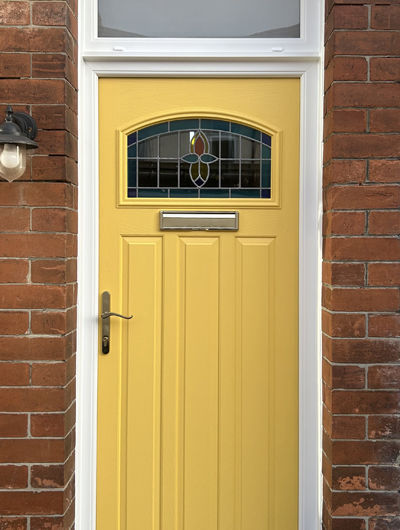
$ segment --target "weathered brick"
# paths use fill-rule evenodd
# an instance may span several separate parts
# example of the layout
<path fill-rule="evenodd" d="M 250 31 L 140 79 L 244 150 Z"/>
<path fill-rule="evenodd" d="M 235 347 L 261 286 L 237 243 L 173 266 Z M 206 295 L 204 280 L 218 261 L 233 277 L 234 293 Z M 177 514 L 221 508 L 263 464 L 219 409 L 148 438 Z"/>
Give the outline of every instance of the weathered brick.
<path fill-rule="evenodd" d="M 328 66 L 325 72 L 325 87 L 327 90 L 334 81 L 362 81 L 367 79 L 368 65 L 366 59 L 363 57 L 351 57 L 348 56 L 344 57 L 333 57 Z"/>
<path fill-rule="evenodd" d="M 366 216 L 364 212 L 329 212 L 325 215 L 324 222 L 324 235 L 361 235 L 365 233 L 366 229 Z"/>
<path fill-rule="evenodd" d="M 338 261 L 363 261 L 367 260 L 380 261 L 394 261 L 400 259 L 400 241 L 390 237 L 385 238 L 372 237 L 344 238 L 330 237 L 325 240 L 325 258 L 329 260 Z"/>
<path fill-rule="evenodd" d="M 64 517 L 35 517 L 31 519 L 31 530 L 41 530 L 45 529 L 58 530 L 63 530 L 68 527 L 64 521 Z"/>
<path fill-rule="evenodd" d="M 0 529 L 3 530 L 27 530 L 28 526 L 28 521 L 26 518 L 18 517 L 4 517 L 0 516 Z"/>
<path fill-rule="evenodd" d="M 337 263 L 323 262 L 323 282 L 329 284 L 339 286 L 363 286 L 365 282 L 365 265 L 360 263 Z"/>
<path fill-rule="evenodd" d="M 332 412 L 339 414 L 398 414 L 400 411 L 400 396 L 398 392 L 360 391 L 341 391 L 333 391 L 332 396 Z"/>
<path fill-rule="evenodd" d="M 399 498 L 397 494 L 379 492 L 371 493 L 361 492 L 363 493 L 347 492 L 336 492 L 333 498 L 332 514 L 338 516 L 347 516 L 351 515 L 356 516 L 387 515 L 399 515 Z"/>
<path fill-rule="evenodd" d="M 25 363 L 4 363 L 4 362 L 0 364 L 0 386 L 24 386 L 29 385 L 30 377 L 30 372 L 29 365 Z"/>
<path fill-rule="evenodd" d="M 32 20 L 34 25 L 53 26 L 62 26 L 66 25 L 67 16 L 67 12 L 68 8 L 66 2 L 50 2 L 42 1 L 40 2 L 34 2 L 32 9 Z"/>
<path fill-rule="evenodd" d="M 392 212 L 372 212 L 369 214 L 368 225 L 368 232 L 371 234 L 388 235 L 392 234 L 397 236 L 400 232 L 400 211 L 394 211 Z"/>
<path fill-rule="evenodd" d="M 372 263 L 368 265 L 368 285 L 393 286 L 400 286 L 400 263 Z"/>
<path fill-rule="evenodd" d="M 30 24 L 30 3 L 27 1 L 9 1 L 3 0 L 2 3 L 0 13 L 0 25 L 21 26 Z"/>
<path fill-rule="evenodd" d="M 32 367 L 32 384 L 40 386 L 61 386 L 66 384 L 67 380 L 67 375 L 66 371 L 67 367 L 65 363 L 52 363 L 54 364 L 35 363 Z"/>
<path fill-rule="evenodd" d="M 29 326 L 29 312 L 14 312 L 0 311 L 0 329 L 2 335 L 15 335 L 24 334 L 28 332 Z M 0 375 L 0 381 L 1 379 L 1 373 Z"/>
<path fill-rule="evenodd" d="M 323 301 L 326 308 L 337 311 L 398 311 L 400 303 L 400 294 L 398 289 L 393 289 L 387 288 L 383 289 L 375 288 L 335 288 L 333 289 L 323 288 Z"/>
<path fill-rule="evenodd" d="M 67 281 L 67 274 L 66 272 L 67 264 L 65 260 L 37 260 L 32 263 L 32 271 L 31 269 L 32 282 L 37 283 L 62 283 Z"/>
<path fill-rule="evenodd" d="M 400 35 L 395 31 L 375 31 L 371 32 L 355 31 L 338 31 L 333 33 L 330 39 L 332 41 L 333 53 L 339 55 L 359 55 L 363 56 L 380 55 L 398 55 L 400 51 Z M 328 60 L 330 58 L 328 52 Z"/>
<path fill-rule="evenodd" d="M 7 232 L 21 232 L 26 231 L 30 229 L 30 212 L 29 208 L 14 208 L 0 207 L 0 231 Z"/>
<path fill-rule="evenodd" d="M 374 337 L 400 337 L 400 315 L 371 315 L 369 322 L 369 336 Z"/>
<path fill-rule="evenodd" d="M 51 492 L 36 492 L 28 491 L 10 492 L 0 491 L 0 513 L 5 515 L 18 513 L 23 514 L 57 514 L 63 512 L 63 491 Z"/>
<path fill-rule="evenodd" d="M 400 468 L 392 466 L 390 467 L 370 467 L 368 471 L 368 487 L 373 490 L 398 490 L 400 482 Z"/>
<path fill-rule="evenodd" d="M 65 459 L 65 443 L 64 439 L 11 439 L 7 440 L 0 440 L 0 461 L 7 463 L 15 463 L 24 462 L 31 463 L 47 462 L 62 463 Z"/>
<path fill-rule="evenodd" d="M 37 150 L 37 154 L 43 154 L 66 155 L 71 157 L 77 160 L 76 141 L 67 131 L 61 130 L 53 130 L 49 131 L 45 130 L 40 130 L 36 139 L 39 145 Z"/>
<path fill-rule="evenodd" d="M 25 437 L 27 434 L 27 415 L 23 414 L 0 414 L 0 438 L 4 438 L 11 437 L 9 438 Z"/>
<path fill-rule="evenodd" d="M 20 79 L 16 80 L 12 79 L 0 79 L 0 90 L 4 99 L 10 102 L 10 104 L 21 101 L 26 101 L 30 103 L 41 103 L 44 101 L 47 103 L 63 103 L 65 99 L 64 95 L 65 89 L 64 80 L 48 80 Z M 1 36 L 1 27 L 0 29 L 0 38 Z"/>
<path fill-rule="evenodd" d="M 384 366 L 372 366 L 368 368 L 368 388 L 394 389 L 400 389 L 400 366 L 395 365 L 389 366 Z M 399 318 L 397 322 L 400 322 Z"/>
<path fill-rule="evenodd" d="M 335 83 L 329 90 L 332 94 L 332 102 L 334 107 L 395 107 L 399 105 L 400 91 L 400 86 L 395 84 L 379 83 L 361 84 L 363 83 L 353 83 L 349 84 L 343 83 Z"/>
<path fill-rule="evenodd" d="M 370 63 L 370 75 L 372 81 L 398 81 L 399 75 L 400 62 L 400 58 L 382 57 L 377 58 L 371 58 Z"/>
<path fill-rule="evenodd" d="M 327 186 L 331 184 L 359 183 L 364 181 L 366 176 L 366 162 L 362 160 L 331 160 L 328 166 L 324 168 L 324 185 Z"/>
<path fill-rule="evenodd" d="M 67 58 L 65 54 L 37 53 L 32 55 L 32 78 L 65 78 L 66 74 L 66 64 Z"/>
<path fill-rule="evenodd" d="M 342 518 L 334 518 L 329 521 L 329 523 L 331 526 L 331 530 L 366 530 L 366 522 L 364 519 L 360 519 L 353 517 L 349 518 L 349 519 L 341 517 Z"/>
<path fill-rule="evenodd" d="M 27 281 L 27 277 L 29 270 L 29 264 L 28 260 L 22 259 L 11 260 L 9 259 L 0 259 L 0 283 L 24 283 Z"/>
<path fill-rule="evenodd" d="M 381 517 L 377 518 L 371 518 L 369 521 L 369 530 L 400 530 L 400 517 Z"/>
<path fill-rule="evenodd" d="M 75 340 L 75 334 L 72 333 L 66 336 L 54 337 L 38 337 L 30 335 L 14 337 L 0 337 L 0 360 L 63 360 L 69 357 L 74 352 L 76 347 Z"/>
<path fill-rule="evenodd" d="M 333 489 L 338 490 L 366 490 L 366 473 L 365 468 L 361 467 L 349 467 L 339 466 L 334 468 L 333 467 L 332 476 L 332 483 Z"/>
<path fill-rule="evenodd" d="M 34 156 L 32 159 L 32 176 L 33 180 L 59 181 L 76 182 L 77 178 L 76 169 L 76 164 L 64 155 L 60 155 L 51 157 L 45 156 Z"/>
<path fill-rule="evenodd" d="M 15 112 L 31 112 L 37 123 L 39 148 L 27 159 L 27 170 L 20 180 L 10 184 L 0 179 L 0 378 L 0 491 L 0 530 L 35 530 L 72 528 L 74 524 L 73 458 L 68 458 L 74 448 L 75 397 L 74 386 L 76 340 L 75 327 L 75 309 L 68 310 L 76 301 L 76 287 L 67 283 L 76 281 L 76 235 L 76 213 L 68 209 L 77 207 L 76 192 L 70 183 L 77 184 L 77 46 L 74 40 L 77 36 L 76 2 L 3 0 L 0 11 L 0 114 L 4 115 L 7 104 L 12 104 Z M 32 463 L 29 485 L 26 463 Z M 42 491 L 53 486 L 58 490 L 53 492 Z M 49 263 L 58 263 L 52 271 Z M 49 285 L 29 285 L 36 282 Z"/>
<path fill-rule="evenodd" d="M 369 163 L 369 178 L 371 182 L 398 182 L 400 173 L 400 160 L 371 160 Z"/>
<path fill-rule="evenodd" d="M 66 32 L 64 28 L 0 28 L 0 49 L 4 52 L 65 52 Z M 46 86 L 46 82 L 42 81 L 40 83 L 36 82 L 29 86 L 35 86 L 38 91 L 38 96 L 42 101 L 46 101 L 46 93 L 41 94 L 39 90 L 43 84 L 44 90 Z M 7 100 L 7 97 L 2 96 L 3 100 Z M 18 101 L 24 101 L 23 97 Z M 21 89 L 17 88 L 18 92 Z"/>
<path fill-rule="evenodd" d="M 32 117 L 36 120 L 38 128 L 46 130 L 54 130 L 65 129 L 65 118 L 67 107 L 66 105 L 32 105 Z M 39 158 L 37 149 L 35 151 L 33 160 L 43 160 L 43 155 Z M 55 156 L 59 156 L 61 161 L 66 162 L 60 157 L 63 155 L 57 155 L 55 152 Z"/>
<path fill-rule="evenodd" d="M 391 441 L 332 441 L 332 462 L 336 465 L 365 465 L 388 464 L 393 464 L 397 460 L 400 448 L 399 442 Z"/>
<path fill-rule="evenodd" d="M 384 6 L 376 5 L 372 7 L 371 14 L 371 28 L 376 29 L 388 29 L 399 30 L 400 26 L 400 5 L 396 5 Z"/>
<path fill-rule="evenodd" d="M 46 286 L 32 285 L 3 285 L 0 285 L 0 308 L 4 308 L 9 309 L 13 308 L 18 309 L 34 308 L 39 309 L 43 307 L 54 309 L 69 307 L 72 303 L 72 290 L 71 286 L 56 286 L 50 285 Z"/>
<path fill-rule="evenodd" d="M 328 37 L 334 29 L 366 29 L 368 25 L 368 10 L 365 6 L 343 5 L 338 6 L 334 6 L 327 21 L 326 28 L 326 37 Z"/>
<path fill-rule="evenodd" d="M 392 439 L 396 440 L 400 438 L 400 416 L 370 416 L 368 423 L 368 437 L 371 439 Z"/>
<path fill-rule="evenodd" d="M 12 78 L 16 78 L 29 77 L 31 73 L 31 59 L 29 54 L 15 53 L 9 53 L 7 54 L 0 54 L 0 77 L 9 79 Z M 18 2 L 8 2 L 9 4 Z"/>
<path fill-rule="evenodd" d="M 44 411 L 42 412 L 59 411 L 64 410 L 66 397 L 63 389 L 37 388 L 0 388 L 0 397 L 2 405 L 2 410 L 6 412 L 15 412 Z"/>
<path fill-rule="evenodd" d="M 355 158 L 382 157 L 392 156 L 393 152 L 397 152 L 400 148 L 400 135 L 393 135 L 369 133 L 370 134 L 353 134 L 351 135 L 337 134 L 331 136 L 328 141 L 332 143 L 332 155 L 337 158 L 349 158 L 352 156 Z"/>
<path fill-rule="evenodd" d="M 45 489 L 54 488 L 60 488 L 65 485 L 64 480 L 64 466 L 60 465 L 51 465 L 49 466 L 32 466 L 31 471 L 31 483 L 32 487 L 37 488 Z"/>
<path fill-rule="evenodd" d="M 27 466 L 4 465 L 0 465 L 0 489 L 22 489 L 28 487 L 28 470 Z M 1 522 L 0 527 L 1 529 Z"/>
<path fill-rule="evenodd" d="M 43 209 L 38 209 L 32 210 L 32 230 L 38 231 L 59 232 L 70 232 L 77 233 L 77 213 L 70 210 L 49 208 Z"/>
<path fill-rule="evenodd" d="M 364 388 L 365 384 L 365 369 L 361 367 L 349 365 L 347 366 L 342 366 L 334 365 L 332 368 L 332 387 L 336 389 L 342 388 L 351 389 L 359 388 Z"/>
<path fill-rule="evenodd" d="M 57 182 L 15 182 L 9 183 L 1 181 L 0 186 L 2 201 L 3 206 L 15 205 L 18 206 L 60 206 L 73 207 L 73 188 L 68 184 Z"/>
<path fill-rule="evenodd" d="M 400 131 L 400 109 L 378 109 L 370 111 L 370 132 L 392 132 L 396 133 Z"/>
<path fill-rule="evenodd" d="M 330 188 L 326 197 L 326 205 L 327 209 L 349 209 L 354 210 L 374 208 L 374 209 L 395 208 L 400 208 L 400 187 L 385 185 L 367 185 L 363 186 L 335 186 Z"/>
<path fill-rule="evenodd" d="M 69 318 L 69 314 L 67 312 L 47 311 L 42 311 L 38 312 L 36 311 L 32 313 L 32 320 L 31 325 L 32 333 L 41 334 L 63 334 L 69 331 L 71 331 L 73 323 L 73 319 Z"/>
<path fill-rule="evenodd" d="M 367 114 L 365 110 L 355 109 L 337 109 L 327 114 L 325 118 L 324 136 L 326 137 L 330 134 L 339 132 L 346 133 L 355 133 L 357 132 L 362 133 L 366 131 L 367 123 Z"/>
<path fill-rule="evenodd" d="M 352 289 L 324 289 L 323 304 L 330 312 L 323 312 L 323 354 L 327 362 L 323 363 L 324 449 L 328 460 L 324 462 L 324 495 L 323 530 L 400 530 L 399 479 L 397 465 L 400 448 L 400 426 L 399 413 L 400 401 L 398 363 L 400 359 L 400 332 L 398 288 L 400 284 L 400 247 L 398 237 L 400 226 L 400 191 L 399 187 L 400 163 L 395 157 L 400 148 L 400 88 L 399 81 L 400 25 L 400 0 L 326 0 L 326 47 L 324 144 L 324 209 L 324 250 L 323 281 L 326 285 L 352 287 Z M 369 311 L 366 336 L 358 337 L 353 333 L 361 311 Z M 365 491 L 365 467 L 371 465 L 368 480 L 369 493 Z M 384 288 L 376 291 L 365 289 L 365 285 Z M 365 14 L 370 13 L 370 29 L 366 25 Z M 390 182 L 397 185 L 386 187 Z"/>
<path fill-rule="evenodd" d="M 31 417 L 31 428 L 32 436 L 37 437 L 61 437 L 66 434 L 65 427 L 65 418 L 64 414 L 33 414 Z"/>
<path fill-rule="evenodd" d="M 400 361 L 400 340 L 356 339 L 330 339 L 323 337 L 323 348 L 325 356 L 333 362 L 340 363 L 381 363 L 396 362 Z"/>
<path fill-rule="evenodd" d="M 332 439 L 365 439 L 365 417 L 347 416 L 333 416 L 332 433 Z"/>
<path fill-rule="evenodd" d="M 322 318 L 322 330 L 329 335 L 335 337 L 361 337 L 365 336 L 366 328 L 366 324 L 365 315 L 355 314 L 339 313 L 339 314 L 323 311 Z"/>

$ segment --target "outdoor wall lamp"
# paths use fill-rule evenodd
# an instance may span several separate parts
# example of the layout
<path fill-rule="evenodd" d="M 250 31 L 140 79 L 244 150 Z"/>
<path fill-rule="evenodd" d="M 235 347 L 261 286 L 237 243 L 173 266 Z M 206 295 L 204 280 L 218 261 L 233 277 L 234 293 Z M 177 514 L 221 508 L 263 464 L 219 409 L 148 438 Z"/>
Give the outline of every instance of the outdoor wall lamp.
<path fill-rule="evenodd" d="M 20 112 L 14 113 L 11 106 L 8 106 L 6 112 L 6 119 L 0 126 L 0 176 L 10 182 L 22 176 L 25 171 L 26 165 L 26 153 L 27 149 L 37 148 L 38 144 L 33 141 L 37 132 L 37 128 L 35 120 L 28 114 Z"/>

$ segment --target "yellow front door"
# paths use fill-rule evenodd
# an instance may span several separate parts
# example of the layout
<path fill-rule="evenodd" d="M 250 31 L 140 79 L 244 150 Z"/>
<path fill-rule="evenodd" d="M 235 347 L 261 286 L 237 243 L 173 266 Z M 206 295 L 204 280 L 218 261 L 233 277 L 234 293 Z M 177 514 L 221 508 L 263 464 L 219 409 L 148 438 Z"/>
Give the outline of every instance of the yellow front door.
<path fill-rule="evenodd" d="M 99 93 L 100 173 L 100 290 L 111 293 L 111 311 L 134 316 L 130 321 L 110 316 L 110 352 L 104 355 L 99 339 L 97 529 L 102 530 L 296 530 L 298 522 L 298 189 L 299 160 L 299 79 L 100 79 Z M 167 210 L 182 212 L 238 212 L 238 230 L 160 230 L 160 212 Z M 180 144 L 176 162 L 164 157 L 178 137 Z M 270 163 L 272 168 L 270 182 L 262 175 Z M 218 128 L 222 130 L 201 135 L 201 129 Z M 171 134 L 184 124 L 187 132 Z M 154 135 L 143 145 L 138 140 L 149 135 Z M 241 161 L 230 159 L 230 148 Z"/>

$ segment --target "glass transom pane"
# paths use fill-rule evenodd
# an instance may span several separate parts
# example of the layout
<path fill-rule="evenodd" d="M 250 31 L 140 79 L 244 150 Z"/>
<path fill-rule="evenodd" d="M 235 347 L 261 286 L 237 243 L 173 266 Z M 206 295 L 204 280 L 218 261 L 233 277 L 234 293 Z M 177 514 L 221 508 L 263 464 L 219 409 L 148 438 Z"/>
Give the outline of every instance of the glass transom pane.
<path fill-rule="evenodd" d="M 202 198 L 271 198 L 271 136 L 253 128 L 229 121 L 203 119 L 174 120 L 147 127 L 131 133 L 127 138 L 128 177 L 127 190 L 127 197 Z"/>
<path fill-rule="evenodd" d="M 99 19 L 98 24 L 98 36 L 120 38 L 140 37 L 231 38 L 298 38 L 300 34 L 300 0 L 253 0 L 245 2 L 238 0 L 234 1 L 230 0 L 204 0 L 200 2 L 185 2 L 181 0 L 116 0 L 112 2 L 108 0 L 98 0 Z"/>

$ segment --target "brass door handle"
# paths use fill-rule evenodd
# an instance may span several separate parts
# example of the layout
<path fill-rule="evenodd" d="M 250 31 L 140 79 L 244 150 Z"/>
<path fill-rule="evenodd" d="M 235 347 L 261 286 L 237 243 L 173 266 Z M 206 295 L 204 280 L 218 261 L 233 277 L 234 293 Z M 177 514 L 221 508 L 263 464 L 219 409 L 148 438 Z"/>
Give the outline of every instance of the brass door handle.
<path fill-rule="evenodd" d="M 126 316 L 114 312 L 110 312 L 110 294 L 107 290 L 102 293 L 102 312 L 100 316 L 102 321 L 102 354 L 108 354 L 110 350 L 110 317 L 114 316 L 128 320 L 132 319 L 134 315 Z"/>
<path fill-rule="evenodd" d="M 104 319 L 108 318 L 112 316 L 116 316 L 124 319 L 129 320 L 133 318 L 133 315 L 127 316 L 122 315 L 117 313 L 111 312 L 104 312 L 101 314 L 101 318 Z"/>

